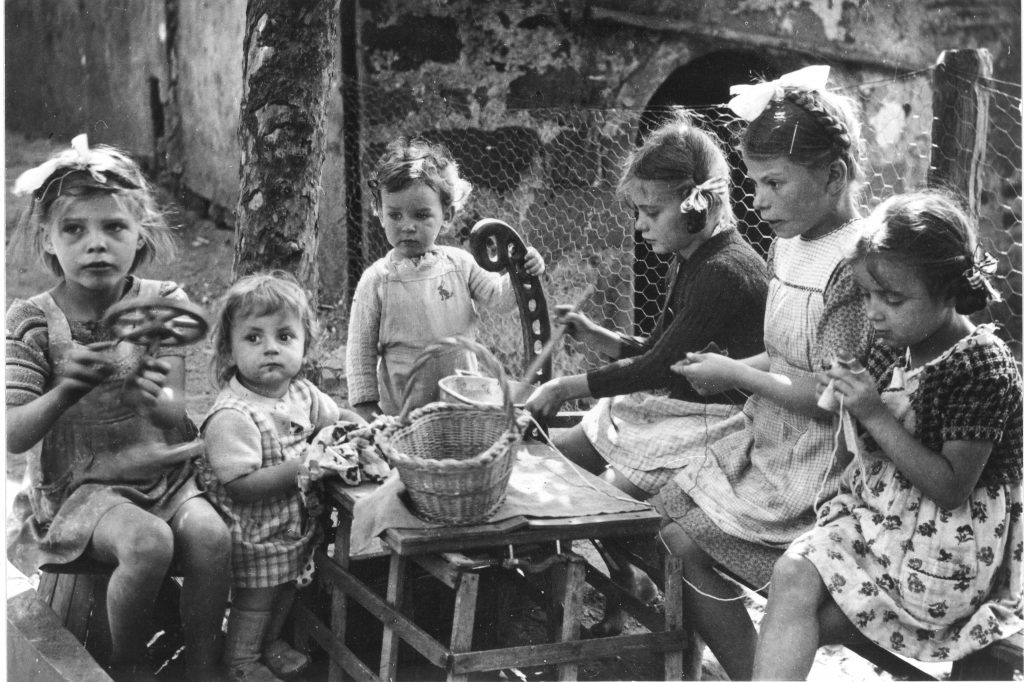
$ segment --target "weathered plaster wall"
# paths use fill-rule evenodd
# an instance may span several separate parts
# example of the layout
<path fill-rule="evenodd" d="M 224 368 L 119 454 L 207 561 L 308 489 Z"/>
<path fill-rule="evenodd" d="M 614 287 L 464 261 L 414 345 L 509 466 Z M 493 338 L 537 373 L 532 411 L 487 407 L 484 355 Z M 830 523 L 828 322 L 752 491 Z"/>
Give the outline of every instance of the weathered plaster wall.
<path fill-rule="evenodd" d="M 74 0 L 6 0 L 4 7 L 5 39 L 5 104 L 6 126 L 34 137 L 47 136 L 68 139 L 79 133 L 88 132 L 91 142 L 107 142 L 146 156 L 153 155 L 153 127 L 151 106 L 151 78 L 162 88 L 166 82 L 163 53 L 163 3 L 122 0 L 92 0 L 80 3 Z"/>
<path fill-rule="evenodd" d="M 182 182 L 216 204 L 234 209 L 239 189 L 239 151 L 237 132 L 242 90 L 244 20 L 246 0 L 180 0 L 177 47 L 177 90 L 182 122 L 181 138 L 184 160 Z"/>

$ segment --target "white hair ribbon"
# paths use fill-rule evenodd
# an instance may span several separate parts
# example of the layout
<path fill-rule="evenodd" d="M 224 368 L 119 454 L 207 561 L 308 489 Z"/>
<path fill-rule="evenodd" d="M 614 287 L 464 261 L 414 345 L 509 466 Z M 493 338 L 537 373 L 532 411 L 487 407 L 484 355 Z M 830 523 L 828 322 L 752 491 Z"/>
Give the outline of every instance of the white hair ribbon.
<path fill-rule="evenodd" d="M 680 212 L 682 213 L 706 211 L 717 194 L 722 194 L 728 191 L 728 181 L 726 177 L 721 175 L 710 178 L 701 184 L 694 187 L 680 204 Z"/>
<path fill-rule="evenodd" d="M 785 86 L 798 87 L 814 90 L 825 90 L 830 69 L 828 65 L 814 65 L 784 75 L 775 80 L 761 83 L 732 85 L 729 92 L 733 96 L 727 106 L 743 120 L 751 121 L 761 114 L 771 101 L 783 97 Z"/>
<path fill-rule="evenodd" d="M 71 140 L 71 149 L 63 151 L 41 164 L 22 173 L 15 181 L 13 191 L 16 196 L 35 192 L 60 169 L 69 172 L 79 170 L 88 171 L 97 182 L 106 184 L 108 180 L 104 173 L 113 170 L 113 164 L 107 155 L 93 154 L 89 147 L 87 134 L 80 134 Z"/>
<path fill-rule="evenodd" d="M 998 302 L 1003 300 L 1000 294 L 991 283 L 989 278 L 995 275 L 998 269 L 998 262 L 988 252 L 982 252 L 975 256 L 975 263 L 962 274 L 973 290 L 984 290 L 991 301 Z"/>

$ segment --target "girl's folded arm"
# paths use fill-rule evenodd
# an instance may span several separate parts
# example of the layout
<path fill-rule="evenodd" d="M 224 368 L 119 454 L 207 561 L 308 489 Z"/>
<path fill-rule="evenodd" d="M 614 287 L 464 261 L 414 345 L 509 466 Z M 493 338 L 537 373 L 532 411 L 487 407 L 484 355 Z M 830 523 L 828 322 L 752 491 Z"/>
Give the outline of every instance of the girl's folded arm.
<path fill-rule="evenodd" d="M 920 442 L 897 421 L 887 409 L 860 421 L 884 453 L 909 480 L 927 496 L 946 509 L 954 509 L 963 504 L 974 489 L 993 448 L 993 442 L 984 440 L 961 441 L 948 441 L 944 443 L 941 452 L 935 452 Z"/>
<path fill-rule="evenodd" d="M 229 482 L 225 486 L 232 499 L 241 502 L 253 502 L 263 499 L 283 496 L 298 492 L 296 478 L 302 464 L 302 458 L 294 458 L 276 465 L 258 469 Z"/>
<path fill-rule="evenodd" d="M 236 409 L 220 409 L 209 417 L 203 425 L 203 434 L 206 447 L 206 457 L 214 474 L 222 483 L 233 500 L 244 502 L 253 502 L 263 498 L 278 497 L 297 490 L 296 476 L 302 463 L 300 459 L 289 460 L 275 466 L 263 467 L 262 437 L 257 426 L 248 416 Z"/>

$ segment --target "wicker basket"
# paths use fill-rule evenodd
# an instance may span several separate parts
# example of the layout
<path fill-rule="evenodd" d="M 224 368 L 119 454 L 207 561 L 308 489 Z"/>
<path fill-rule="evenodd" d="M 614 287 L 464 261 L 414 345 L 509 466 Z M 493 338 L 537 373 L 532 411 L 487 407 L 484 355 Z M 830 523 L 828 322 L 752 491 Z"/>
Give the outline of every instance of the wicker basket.
<path fill-rule="evenodd" d="M 407 397 L 421 367 L 432 358 L 454 345 L 459 345 L 476 353 L 483 366 L 496 375 L 502 385 L 504 404 L 500 406 L 453 404 L 435 402 L 409 412 L 407 404 L 396 423 L 384 427 L 378 435 L 378 443 L 406 486 L 415 516 L 428 521 L 449 525 L 467 525 L 482 522 L 494 513 L 504 500 L 508 482 L 515 460 L 515 454 L 529 420 L 528 416 L 515 410 L 512 404 L 504 371 L 493 355 L 478 343 L 462 338 L 448 338 L 425 349 L 411 369 L 406 391 Z"/>

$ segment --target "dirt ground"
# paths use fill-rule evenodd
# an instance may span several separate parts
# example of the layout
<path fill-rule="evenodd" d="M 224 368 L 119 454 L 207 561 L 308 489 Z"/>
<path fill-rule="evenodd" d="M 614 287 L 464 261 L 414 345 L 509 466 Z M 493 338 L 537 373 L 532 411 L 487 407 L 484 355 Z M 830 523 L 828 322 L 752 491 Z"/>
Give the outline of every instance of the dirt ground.
<path fill-rule="evenodd" d="M 174 210 L 173 217 L 180 226 L 178 232 L 180 251 L 175 261 L 150 267 L 142 274 L 150 277 L 172 279 L 182 284 L 194 302 L 210 307 L 228 283 L 232 254 L 232 233 L 216 229 L 213 222 L 191 213 Z M 51 152 L 64 146 L 67 141 L 28 140 L 8 132 L 5 147 L 7 256 L 5 260 L 6 302 L 31 295 L 52 286 L 55 280 L 36 262 L 11 252 L 10 246 L 24 203 L 24 198 L 11 197 L 10 190 L 14 180 L 21 171 L 44 160 Z M 659 678 L 661 662 L 655 655 L 631 655 L 584 663 L 580 668 L 579 677 L 588 680 L 639 680 Z M 810 679 L 833 682 L 842 680 L 887 679 L 892 678 L 841 647 L 820 650 Z M 188 405 L 194 418 L 201 418 L 216 394 L 207 377 L 209 352 L 202 343 L 190 350 L 187 366 Z M 509 641 L 525 644 L 544 632 L 543 611 L 524 599 L 514 601 L 510 612 Z M 328 391 L 343 400 L 343 382 L 337 382 L 337 351 L 345 331 L 332 323 L 323 343 Z M 588 587 L 584 600 L 584 625 L 589 626 L 601 619 L 604 598 Z M 7 457 L 7 496 L 17 489 L 24 467 L 23 459 Z M 551 669 L 506 671 L 498 678 L 527 680 L 552 679 Z M 704 679 L 714 680 L 727 679 L 719 664 L 709 652 L 704 657 Z M 434 679 L 436 675 L 410 658 L 405 660 L 409 679 Z M 590 543 L 577 543 L 576 549 L 603 571 L 603 565 Z M 303 679 L 318 682 L 325 678 L 326 664 L 320 655 L 314 667 Z M 169 681 L 181 679 L 179 663 L 173 661 L 160 677 Z M 747 599 L 748 609 L 758 623 L 764 609 L 761 601 Z M 386 569 L 368 565 L 365 569 L 373 574 L 386 573 Z M 423 587 L 423 598 L 428 598 L 437 591 Z M 626 631 L 638 631 L 640 626 L 630 621 Z M 171 647 L 162 654 L 173 654 L 173 643 L 161 645 Z"/>

